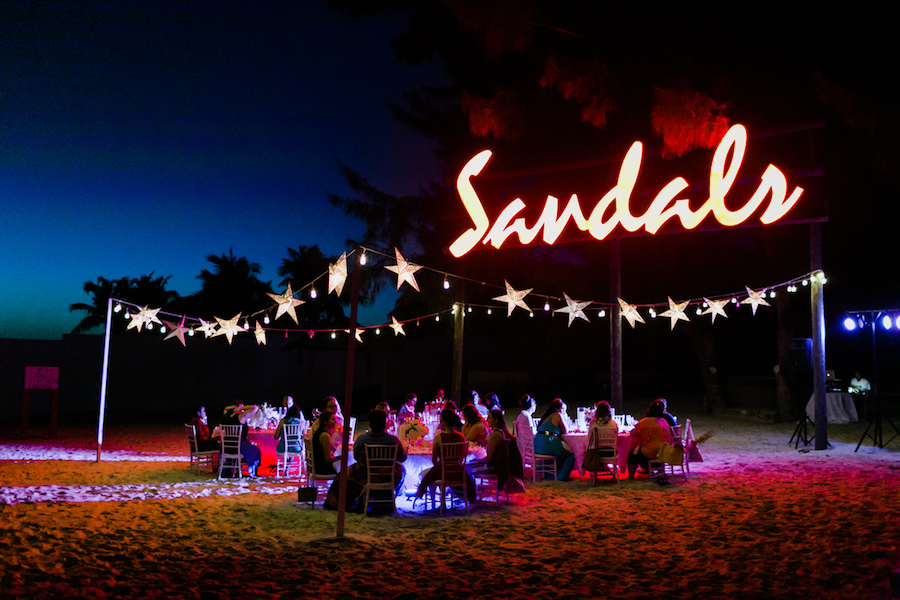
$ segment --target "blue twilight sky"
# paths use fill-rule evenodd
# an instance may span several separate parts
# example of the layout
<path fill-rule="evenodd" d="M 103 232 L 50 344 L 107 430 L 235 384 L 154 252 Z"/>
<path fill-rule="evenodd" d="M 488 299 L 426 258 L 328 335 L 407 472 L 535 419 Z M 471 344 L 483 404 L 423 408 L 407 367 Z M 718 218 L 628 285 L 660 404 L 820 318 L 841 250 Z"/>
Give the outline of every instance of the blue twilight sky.
<path fill-rule="evenodd" d="M 85 281 L 102 277 L 172 276 L 169 287 L 184 295 L 197 291 L 206 255 L 233 252 L 263 265 L 262 279 L 278 286 L 276 270 L 289 247 L 318 244 L 325 254 L 340 254 L 346 238 L 361 234 L 363 226 L 327 203 L 327 193 L 350 194 L 337 166 L 340 159 L 381 188 L 396 194 L 413 193 L 439 174 L 427 142 L 393 122 L 387 102 L 401 103 L 403 91 L 417 85 L 440 85 L 440 71 L 430 66 L 416 68 L 400 64 L 392 55 L 390 41 L 403 27 L 397 18 L 354 19 L 335 12 L 319 0 L 256 3 L 235 0 L 224 2 L 3 2 L 0 10 L 0 338 L 55 338 L 70 331 L 84 315 L 68 311 L 70 303 L 91 301 L 82 288 Z M 360 313 L 363 324 L 382 323 L 393 299 Z"/>

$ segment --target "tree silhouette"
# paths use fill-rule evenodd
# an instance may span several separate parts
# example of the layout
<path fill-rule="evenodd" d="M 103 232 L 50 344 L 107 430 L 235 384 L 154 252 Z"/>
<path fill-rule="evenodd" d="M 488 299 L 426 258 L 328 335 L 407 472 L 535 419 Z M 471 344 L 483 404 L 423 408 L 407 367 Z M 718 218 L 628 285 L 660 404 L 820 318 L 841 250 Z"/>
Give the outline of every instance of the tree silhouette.
<path fill-rule="evenodd" d="M 136 278 L 124 278 L 109 280 L 101 276 L 96 281 L 89 281 L 84 284 L 84 291 L 92 297 L 92 303 L 75 303 L 70 305 L 69 311 L 83 311 L 87 314 L 72 331 L 73 334 L 90 332 L 105 325 L 108 302 L 110 297 L 143 307 L 163 308 L 179 298 L 177 291 L 165 289 L 171 277 L 154 277 L 152 273 Z M 127 323 L 116 319 L 113 323 L 113 331 L 120 332 L 127 328 Z"/>
<path fill-rule="evenodd" d="M 211 319 L 215 316 L 222 318 L 230 318 L 239 313 L 246 315 L 254 313 L 271 304 L 271 298 L 266 294 L 272 291 L 271 282 L 263 282 L 256 276 L 262 271 L 259 263 L 251 262 L 246 257 L 236 257 L 231 248 L 228 254 L 216 255 L 211 253 L 205 259 L 213 265 L 212 270 L 203 269 L 197 278 L 201 280 L 201 289 L 178 305 L 195 316 Z"/>
<path fill-rule="evenodd" d="M 327 273 L 329 264 L 336 262 L 337 258 L 324 256 L 316 244 L 312 246 L 300 246 L 296 249 L 288 248 L 288 257 L 282 259 L 282 263 L 277 270 L 278 275 L 285 278 L 280 282 L 281 287 L 290 283 L 295 292 L 324 273 Z M 332 293 L 327 293 L 327 278 L 317 281 L 318 295 L 317 299 L 311 301 L 306 298 L 300 298 L 308 301 L 296 308 L 299 325 L 309 327 L 322 327 L 345 326 L 347 321 L 342 308 L 342 300 Z M 348 291 L 345 289 L 343 298 L 348 298 Z M 281 317 L 290 321 L 289 317 Z"/>

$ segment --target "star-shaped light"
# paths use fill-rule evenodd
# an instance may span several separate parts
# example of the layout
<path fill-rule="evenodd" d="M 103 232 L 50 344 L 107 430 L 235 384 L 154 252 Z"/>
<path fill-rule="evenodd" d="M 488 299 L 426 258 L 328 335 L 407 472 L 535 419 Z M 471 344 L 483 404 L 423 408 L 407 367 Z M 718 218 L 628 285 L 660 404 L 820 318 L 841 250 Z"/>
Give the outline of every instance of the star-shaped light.
<path fill-rule="evenodd" d="M 265 331 L 260 325 L 258 320 L 255 325 L 254 334 L 258 345 L 266 345 L 267 341 Z"/>
<path fill-rule="evenodd" d="M 704 297 L 704 301 L 708 304 L 708 308 L 700 314 L 711 314 L 711 322 L 714 323 L 716 316 L 720 315 L 726 318 L 728 317 L 724 310 L 724 306 L 728 304 L 731 301 L 729 299 L 719 300 L 711 300 Z"/>
<path fill-rule="evenodd" d="M 338 260 L 335 264 L 329 264 L 328 270 L 329 274 L 328 283 L 328 294 L 336 290 L 336 294 L 340 297 L 347 275 L 346 253 L 342 253 Z"/>
<path fill-rule="evenodd" d="M 175 337 L 181 342 L 184 347 L 186 345 L 184 334 L 192 330 L 184 325 L 184 317 L 179 324 L 164 321 L 164 324 L 172 331 L 163 339 L 166 340 Z"/>
<path fill-rule="evenodd" d="M 354 334 L 355 339 L 358 343 L 362 344 L 363 342 L 361 338 L 361 330 L 360 328 L 356 328 Z M 349 335 L 350 333 L 350 329 L 346 329 L 343 331 Z"/>
<path fill-rule="evenodd" d="M 674 329 L 675 323 L 679 320 L 683 320 L 689 323 L 689 320 L 684 311 L 690 301 L 686 301 L 679 303 L 675 303 L 669 296 L 668 298 L 669 309 L 659 314 L 661 316 L 670 318 L 670 331 Z"/>
<path fill-rule="evenodd" d="M 770 305 L 764 298 L 765 290 L 757 291 L 752 290 L 746 286 L 745 287 L 749 297 L 741 301 L 741 304 L 750 304 L 751 306 L 753 315 L 754 316 L 759 305 L 770 306 Z"/>
<path fill-rule="evenodd" d="M 399 290 L 403 282 L 408 282 L 417 292 L 419 289 L 414 274 L 420 267 L 410 263 L 403 258 L 399 250 L 395 246 L 395 252 L 397 265 L 393 266 L 386 266 L 385 268 L 394 272 L 398 275 L 397 288 Z"/>
<path fill-rule="evenodd" d="M 584 313 L 583 309 L 590 305 L 592 301 L 581 302 L 571 299 L 565 292 L 564 295 L 567 306 L 564 308 L 554 310 L 554 313 L 559 312 L 568 313 L 568 326 L 571 326 L 571 324 L 576 317 L 581 318 L 589 322 L 588 318 Z"/>
<path fill-rule="evenodd" d="M 294 294 L 292 290 L 289 282 L 284 293 L 280 295 L 273 293 L 267 293 L 278 305 L 276 315 L 276 319 L 286 313 L 290 315 L 296 325 L 298 321 L 295 308 L 305 303 L 305 301 L 294 298 Z"/>
<path fill-rule="evenodd" d="M 403 329 L 402 323 L 398 322 L 394 316 L 392 316 L 392 322 L 390 325 L 394 332 L 395 336 L 400 335 L 406 335 Z"/>
<path fill-rule="evenodd" d="M 197 329 L 204 333 L 204 337 L 206 338 L 215 337 L 217 330 L 217 326 L 215 323 L 207 322 L 202 319 L 199 319 L 200 324 Z"/>
<path fill-rule="evenodd" d="M 620 298 L 617 298 L 621 311 L 621 316 L 625 318 L 628 321 L 632 328 L 635 328 L 635 321 L 642 323 L 646 323 L 645 322 L 634 305 L 630 305 Z"/>
<path fill-rule="evenodd" d="M 238 323 L 242 313 L 238 313 L 236 316 L 229 320 L 222 319 L 216 316 L 215 318 L 220 327 L 215 333 L 214 336 L 225 335 L 230 346 L 232 342 L 232 338 L 239 333 L 243 332 L 244 330 Z"/>
<path fill-rule="evenodd" d="M 140 332 L 143 326 L 151 323 L 163 324 L 156 315 L 160 309 L 150 309 L 146 306 L 139 310 L 137 314 L 131 314 L 131 321 L 126 329 L 136 328 Z"/>
<path fill-rule="evenodd" d="M 530 312 L 532 311 L 523 300 L 526 295 L 531 292 L 533 288 L 530 288 L 526 290 L 515 290 L 505 279 L 506 295 L 493 298 L 494 300 L 507 303 L 508 311 L 508 317 L 511 315 L 515 307 L 518 306 Z"/>

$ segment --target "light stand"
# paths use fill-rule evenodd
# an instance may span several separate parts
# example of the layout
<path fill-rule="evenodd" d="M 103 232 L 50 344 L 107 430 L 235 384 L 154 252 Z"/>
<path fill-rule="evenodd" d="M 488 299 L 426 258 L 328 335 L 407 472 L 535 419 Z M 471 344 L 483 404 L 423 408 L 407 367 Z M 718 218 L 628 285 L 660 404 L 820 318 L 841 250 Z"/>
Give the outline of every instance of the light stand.
<path fill-rule="evenodd" d="M 867 426 L 854 452 L 858 450 L 867 437 L 872 439 L 874 447 L 883 448 L 900 435 L 900 431 L 894 423 L 887 417 L 882 417 L 878 389 L 876 334 L 876 321 L 889 311 L 877 310 L 879 311 L 854 311 L 850 313 L 853 317 L 862 318 L 864 323 L 868 324 L 871 332 L 872 352 L 872 374 L 871 391 L 866 402 Z M 886 421 L 894 429 L 895 433 L 886 443 L 883 438 L 882 421 Z M 871 400 L 871 407 L 868 405 Z"/>

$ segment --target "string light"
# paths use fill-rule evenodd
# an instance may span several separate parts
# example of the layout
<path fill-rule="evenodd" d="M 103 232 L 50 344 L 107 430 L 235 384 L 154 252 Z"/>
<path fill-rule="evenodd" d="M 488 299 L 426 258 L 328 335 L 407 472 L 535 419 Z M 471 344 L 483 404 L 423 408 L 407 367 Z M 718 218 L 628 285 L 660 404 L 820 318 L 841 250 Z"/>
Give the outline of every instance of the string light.
<path fill-rule="evenodd" d="M 445 274 L 443 282 L 443 289 L 447 290 L 450 288 L 450 284 L 447 276 Z"/>
<path fill-rule="evenodd" d="M 605 309 L 601 309 L 598 313 L 598 317 L 603 318 L 601 317 L 605 317 L 606 313 Z"/>
<path fill-rule="evenodd" d="M 543 308 L 545 312 L 549 312 L 551 307 L 550 306 L 549 302 L 545 302 L 544 306 Z"/>
<path fill-rule="evenodd" d="M 267 314 L 266 314 L 263 321 L 265 325 L 271 324 L 270 323 L 269 315 Z"/>
<path fill-rule="evenodd" d="M 317 297 L 317 292 L 315 288 L 316 287 L 311 287 L 310 294 L 310 298 L 312 299 L 316 299 Z"/>
<path fill-rule="evenodd" d="M 362 267 L 362 265 L 366 265 L 367 261 L 367 257 L 364 249 L 362 252 L 360 256 L 359 263 Z"/>

